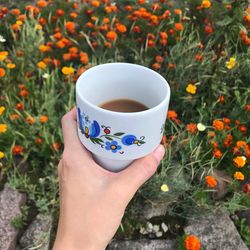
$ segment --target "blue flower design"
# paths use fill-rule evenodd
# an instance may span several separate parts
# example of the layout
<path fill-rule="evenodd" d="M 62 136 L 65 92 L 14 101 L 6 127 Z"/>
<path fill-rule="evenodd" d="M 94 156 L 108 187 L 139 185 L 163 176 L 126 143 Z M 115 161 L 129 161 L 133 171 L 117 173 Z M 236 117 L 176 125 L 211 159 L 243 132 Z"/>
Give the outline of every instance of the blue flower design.
<path fill-rule="evenodd" d="M 129 146 L 135 143 L 135 141 L 138 141 L 136 137 L 137 136 L 131 135 L 127 135 L 122 138 L 122 143 L 125 145 Z"/>
<path fill-rule="evenodd" d="M 114 153 L 115 153 L 122 148 L 119 144 L 118 146 L 118 142 L 113 140 L 113 141 L 110 142 L 108 141 L 105 142 L 105 148 L 106 150 L 110 150 Z"/>

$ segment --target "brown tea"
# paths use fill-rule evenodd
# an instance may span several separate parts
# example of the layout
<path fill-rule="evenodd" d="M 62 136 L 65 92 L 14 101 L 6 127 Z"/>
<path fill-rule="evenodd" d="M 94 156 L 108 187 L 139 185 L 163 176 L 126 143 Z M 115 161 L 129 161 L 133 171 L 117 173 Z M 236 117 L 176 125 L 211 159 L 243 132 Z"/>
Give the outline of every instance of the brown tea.
<path fill-rule="evenodd" d="M 100 105 L 101 108 L 112 111 L 121 112 L 138 112 L 147 110 L 150 109 L 143 104 L 139 102 L 133 100 L 127 99 L 116 99 L 104 103 Z"/>

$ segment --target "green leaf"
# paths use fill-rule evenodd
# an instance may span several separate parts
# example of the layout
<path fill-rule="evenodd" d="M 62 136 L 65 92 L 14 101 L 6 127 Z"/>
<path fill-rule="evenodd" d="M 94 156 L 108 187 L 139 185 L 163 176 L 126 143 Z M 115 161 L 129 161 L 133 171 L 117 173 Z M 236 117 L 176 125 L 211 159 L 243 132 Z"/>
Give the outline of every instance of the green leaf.
<path fill-rule="evenodd" d="M 99 138 L 95 138 L 95 140 L 99 142 L 103 142 L 103 140 Z"/>
<path fill-rule="evenodd" d="M 125 134 L 126 133 L 119 132 L 114 134 L 116 136 L 121 136 Z"/>
<path fill-rule="evenodd" d="M 227 16 L 224 18 L 224 19 L 218 22 L 217 23 L 218 26 L 226 26 L 233 22 L 233 19 L 231 17 Z"/>
<path fill-rule="evenodd" d="M 145 142 L 144 141 L 140 141 L 140 144 L 144 144 Z"/>
<path fill-rule="evenodd" d="M 108 140 L 112 140 L 110 141 L 114 140 L 110 137 L 106 136 L 104 137 Z"/>

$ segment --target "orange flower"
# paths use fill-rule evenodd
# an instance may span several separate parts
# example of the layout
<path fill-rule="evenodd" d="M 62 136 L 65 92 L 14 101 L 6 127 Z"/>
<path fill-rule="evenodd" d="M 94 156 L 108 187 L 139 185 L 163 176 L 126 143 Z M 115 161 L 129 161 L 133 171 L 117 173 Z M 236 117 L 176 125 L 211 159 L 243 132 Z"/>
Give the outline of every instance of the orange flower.
<path fill-rule="evenodd" d="M 14 114 L 10 115 L 10 118 L 12 121 L 18 119 L 19 117 L 19 115 L 17 114 Z"/>
<path fill-rule="evenodd" d="M 35 143 L 39 145 L 42 144 L 43 140 L 40 138 L 36 138 Z"/>
<path fill-rule="evenodd" d="M 24 110 L 24 107 L 23 103 L 20 102 L 16 104 L 15 108 L 18 110 Z"/>
<path fill-rule="evenodd" d="M 88 59 L 88 54 L 85 52 L 80 52 L 80 61 L 84 64 L 88 64 L 89 58 Z"/>
<path fill-rule="evenodd" d="M 224 123 L 222 121 L 218 120 L 214 120 L 213 123 L 213 125 L 211 125 L 215 128 L 213 129 L 220 131 L 224 129 Z"/>
<path fill-rule="evenodd" d="M 100 6 L 100 2 L 96 0 L 92 0 L 91 3 L 92 6 L 95 7 L 99 7 Z"/>
<path fill-rule="evenodd" d="M 245 148 L 247 145 L 248 144 L 244 141 L 237 141 L 236 144 L 237 147 L 241 148 Z"/>
<path fill-rule="evenodd" d="M 6 73 L 5 70 L 6 69 L 4 69 L 0 67 L 0 77 L 4 77 Z"/>
<path fill-rule="evenodd" d="M 70 15 L 70 17 L 74 19 L 77 18 L 78 14 L 75 12 L 71 12 Z"/>
<path fill-rule="evenodd" d="M 26 122 L 30 124 L 31 125 L 33 125 L 35 122 L 35 118 L 30 116 L 29 116 L 25 118 Z"/>
<path fill-rule="evenodd" d="M 175 9 L 174 12 L 175 14 L 180 15 L 182 14 L 182 10 L 180 9 Z"/>
<path fill-rule="evenodd" d="M 42 18 L 39 18 L 39 24 L 43 26 L 47 23 L 47 21 L 44 17 L 40 17 Z"/>
<path fill-rule="evenodd" d="M 244 110 L 248 112 L 250 112 L 250 104 L 246 104 L 244 107 Z"/>
<path fill-rule="evenodd" d="M 52 144 L 52 148 L 56 151 L 58 151 L 60 149 L 61 145 L 59 142 L 55 142 Z"/>
<path fill-rule="evenodd" d="M 57 32 L 53 35 L 56 40 L 59 40 L 63 38 L 61 37 L 63 37 L 61 32 Z"/>
<path fill-rule="evenodd" d="M 229 147 L 232 143 L 233 137 L 230 133 L 228 136 L 227 134 L 225 141 L 224 139 L 223 144 L 225 147 Z"/>
<path fill-rule="evenodd" d="M 29 91 L 27 89 L 24 89 L 20 90 L 19 94 L 20 96 L 25 98 L 29 95 Z"/>
<path fill-rule="evenodd" d="M 137 0 L 138 4 L 144 4 L 145 2 L 145 0 Z"/>
<path fill-rule="evenodd" d="M 201 6 L 203 8 L 210 8 L 211 7 L 211 3 L 210 0 L 203 0 Z"/>
<path fill-rule="evenodd" d="M 207 187 L 211 187 L 212 188 L 217 186 L 217 184 L 218 184 L 216 179 L 212 176 L 206 176 L 205 178 Z"/>
<path fill-rule="evenodd" d="M 51 51 L 51 47 L 46 45 L 40 45 L 39 48 L 40 51 L 43 52 L 47 52 Z"/>
<path fill-rule="evenodd" d="M 249 196 L 250 194 L 250 183 L 248 183 L 244 185 L 243 189 L 244 193 L 248 194 Z"/>
<path fill-rule="evenodd" d="M 159 70 L 161 67 L 162 66 L 158 63 L 154 63 L 153 65 L 152 63 L 152 68 L 155 70 Z"/>
<path fill-rule="evenodd" d="M 201 249 L 201 245 L 199 240 L 196 236 L 192 235 L 188 235 L 190 236 L 187 236 L 184 243 L 185 245 L 186 250 L 199 250 Z"/>
<path fill-rule="evenodd" d="M 64 10 L 60 9 L 58 9 L 57 8 L 56 13 L 58 16 L 63 16 L 65 14 Z"/>
<path fill-rule="evenodd" d="M 69 21 L 67 22 L 66 22 L 65 26 L 66 30 L 70 33 L 74 33 L 75 31 L 76 26 L 74 22 Z"/>
<path fill-rule="evenodd" d="M 5 133 L 6 132 L 8 127 L 7 126 L 6 124 L 0 124 L 0 134 L 3 133 Z"/>
<path fill-rule="evenodd" d="M 47 6 L 47 2 L 43 0 L 39 0 L 38 2 L 37 0 L 37 5 L 41 8 L 43 8 Z"/>
<path fill-rule="evenodd" d="M 222 157 L 223 153 L 217 148 L 215 148 L 213 152 L 213 156 L 218 159 Z"/>
<path fill-rule="evenodd" d="M 42 123 L 47 123 L 49 119 L 48 120 L 48 116 L 44 115 L 42 115 L 39 117 L 39 121 Z"/>
<path fill-rule="evenodd" d="M 127 30 L 126 26 L 122 24 L 117 24 L 116 27 L 117 31 L 121 33 L 125 33 Z"/>
<path fill-rule="evenodd" d="M 186 125 L 186 130 L 192 134 L 196 134 L 198 132 L 197 125 L 194 123 L 190 123 Z"/>
<path fill-rule="evenodd" d="M 213 33 L 213 29 L 211 25 L 206 25 L 204 29 L 204 32 L 207 34 Z"/>
<path fill-rule="evenodd" d="M 243 133 L 246 133 L 248 129 L 247 128 L 245 125 L 240 125 L 238 128 L 239 131 Z"/>
<path fill-rule="evenodd" d="M 165 60 L 164 59 L 162 56 L 158 55 L 155 57 L 155 61 L 159 63 L 161 63 Z"/>
<path fill-rule="evenodd" d="M 42 61 L 41 61 L 37 63 L 37 67 L 41 69 L 45 69 L 47 67 L 46 63 L 45 63 Z"/>
<path fill-rule="evenodd" d="M 24 150 L 24 148 L 23 147 L 19 145 L 15 145 L 12 150 L 12 152 L 14 155 L 18 155 L 22 153 Z"/>
<path fill-rule="evenodd" d="M 108 40 L 115 41 L 117 38 L 117 33 L 114 31 L 111 31 L 107 32 L 106 36 Z"/>
<path fill-rule="evenodd" d="M 242 181 L 244 180 L 244 175 L 240 172 L 235 172 L 234 177 L 234 179 Z"/>
<path fill-rule="evenodd" d="M 169 110 L 167 114 L 167 118 L 170 119 L 176 119 L 178 115 L 174 110 Z"/>
<path fill-rule="evenodd" d="M 12 30 L 16 31 L 20 30 L 20 26 L 18 24 L 14 24 L 11 26 Z"/>
<path fill-rule="evenodd" d="M 175 29 L 179 31 L 183 30 L 183 24 L 181 23 L 175 23 L 174 28 L 175 26 Z"/>
<path fill-rule="evenodd" d="M 247 161 L 245 156 L 238 156 L 234 158 L 233 161 L 236 166 L 236 167 L 240 168 L 244 167 Z"/>
<path fill-rule="evenodd" d="M 11 13 L 14 15 L 18 15 L 22 12 L 18 9 L 12 9 Z"/>

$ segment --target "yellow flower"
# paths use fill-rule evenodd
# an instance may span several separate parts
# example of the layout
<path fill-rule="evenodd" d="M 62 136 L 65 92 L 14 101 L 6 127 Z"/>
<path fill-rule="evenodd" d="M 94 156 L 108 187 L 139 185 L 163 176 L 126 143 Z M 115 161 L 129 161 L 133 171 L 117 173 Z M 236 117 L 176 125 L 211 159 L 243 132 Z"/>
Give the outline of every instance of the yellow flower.
<path fill-rule="evenodd" d="M 0 159 L 1 159 L 5 156 L 3 152 L 1 150 L 0 152 Z"/>
<path fill-rule="evenodd" d="M 8 56 L 8 52 L 6 51 L 1 51 L 0 54 L 0 61 L 2 61 Z"/>
<path fill-rule="evenodd" d="M 9 69 L 12 69 L 16 67 L 17 66 L 13 63 L 9 63 L 5 66 Z"/>
<path fill-rule="evenodd" d="M 42 61 L 41 61 L 37 63 L 37 67 L 41 69 L 44 69 L 48 66 Z"/>
<path fill-rule="evenodd" d="M 68 75 L 74 73 L 74 68 L 70 67 L 64 67 L 62 68 L 62 72 L 64 75 Z"/>
<path fill-rule="evenodd" d="M 41 30 L 42 28 L 43 27 L 39 24 L 36 24 L 35 29 L 37 30 Z"/>
<path fill-rule="evenodd" d="M 4 106 L 0 106 L 0 116 L 4 113 L 5 109 L 5 107 Z"/>
<path fill-rule="evenodd" d="M 23 22 L 19 20 L 17 20 L 16 23 L 17 25 L 22 26 Z"/>
<path fill-rule="evenodd" d="M 229 61 L 226 62 L 226 67 L 229 69 L 231 69 L 235 67 L 236 63 L 236 59 L 233 57 L 232 56 L 229 60 Z"/>
<path fill-rule="evenodd" d="M 169 188 L 167 184 L 163 184 L 161 187 L 161 190 L 164 192 L 168 192 L 169 190 Z"/>
<path fill-rule="evenodd" d="M 0 124 L 0 133 L 5 133 L 7 130 L 7 125 L 5 124 Z"/>
<path fill-rule="evenodd" d="M 235 172 L 234 177 L 234 179 L 243 181 L 244 179 L 244 175 L 240 172 Z"/>
<path fill-rule="evenodd" d="M 203 8 L 210 8 L 211 7 L 211 3 L 210 0 L 203 0 L 201 6 Z"/>
<path fill-rule="evenodd" d="M 186 91 L 191 94 L 195 94 L 197 90 L 197 87 L 193 84 L 189 83 L 191 84 L 188 84 L 187 88 L 186 86 Z"/>
<path fill-rule="evenodd" d="M 241 168 L 245 166 L 246 162 L 247 161 L 245 156 L 238 156 L 234 158 L 233 161 L 238 168 Z"/>

